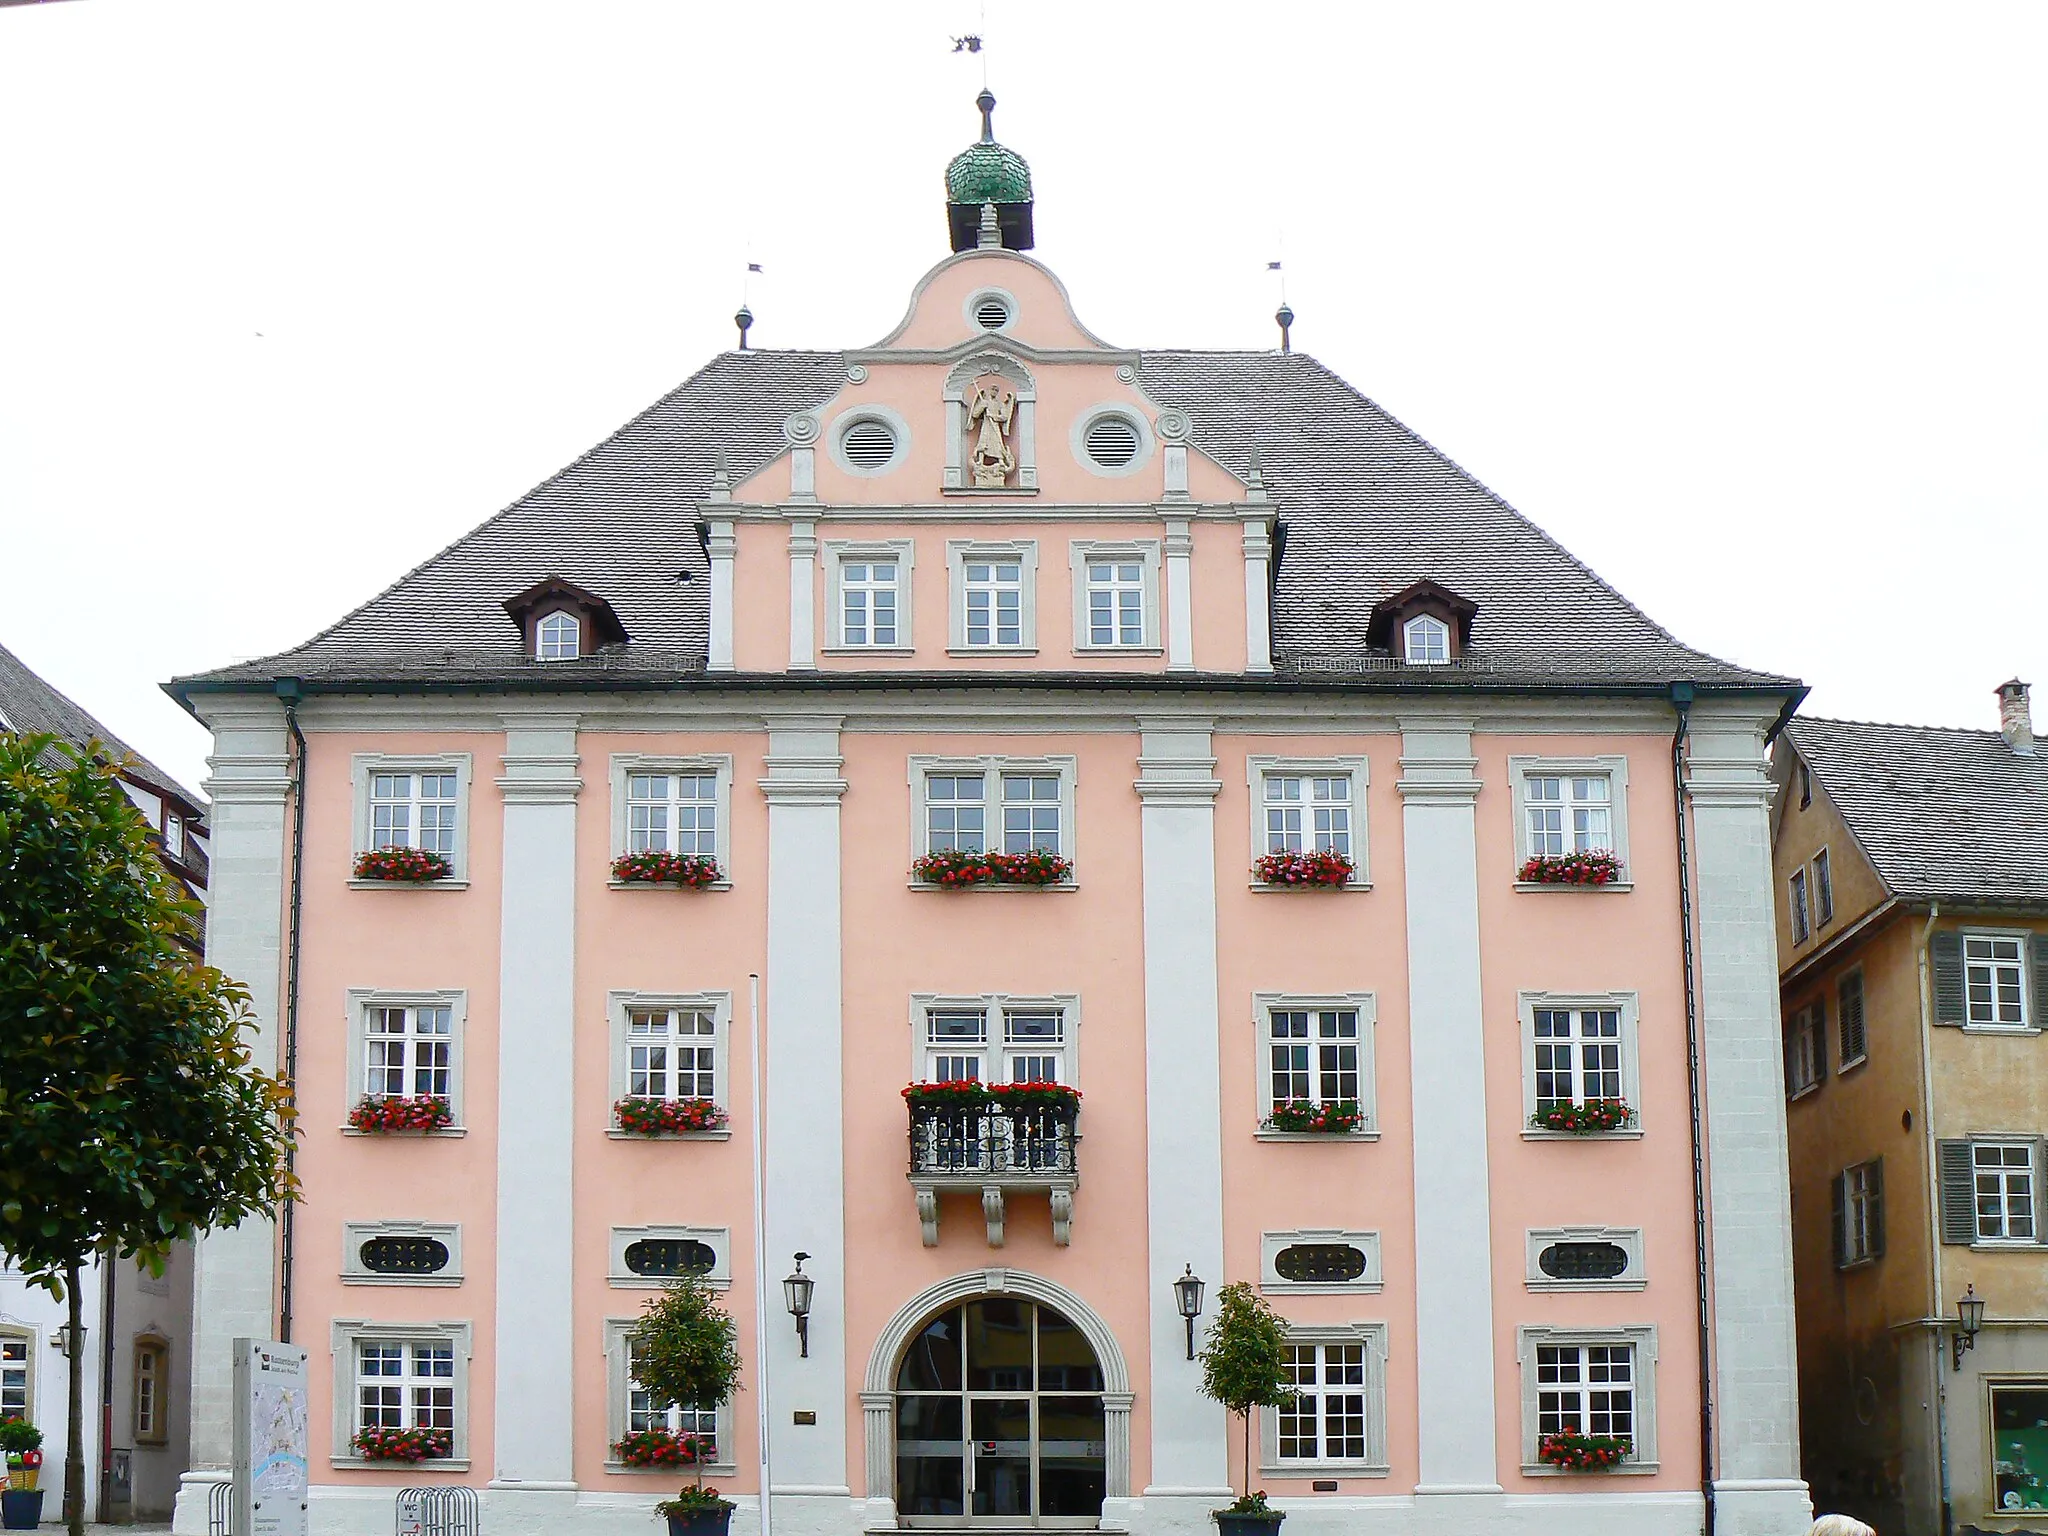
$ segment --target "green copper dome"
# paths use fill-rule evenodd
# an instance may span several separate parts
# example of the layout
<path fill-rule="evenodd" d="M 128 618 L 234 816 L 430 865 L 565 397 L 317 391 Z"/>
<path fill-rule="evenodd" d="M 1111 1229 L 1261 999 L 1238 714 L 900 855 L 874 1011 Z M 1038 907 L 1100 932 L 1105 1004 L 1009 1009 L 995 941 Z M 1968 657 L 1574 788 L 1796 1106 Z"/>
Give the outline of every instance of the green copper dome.
<path fill-rule="evenodd" d="M 975 205 L 990 202 L 999 204 L 1028 202 L 1033 200 L 1029 164 L 1015 151 L 992 141 L 973 144 L 952 160 L 946 170 L 948 202 Z"/>

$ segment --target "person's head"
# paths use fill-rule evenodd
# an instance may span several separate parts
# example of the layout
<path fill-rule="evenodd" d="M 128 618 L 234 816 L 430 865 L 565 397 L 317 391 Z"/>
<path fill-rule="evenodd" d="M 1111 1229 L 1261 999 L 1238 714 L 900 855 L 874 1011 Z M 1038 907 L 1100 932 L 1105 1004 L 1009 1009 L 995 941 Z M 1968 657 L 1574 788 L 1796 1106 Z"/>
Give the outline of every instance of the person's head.
<path fill-rule="evenodd" d="M 1877 1536 L 1875 1529 L 1868 1524 L 1847 1515 L 1832 1513 L 1820 1516 L 1811 1526 L 1808 1536 Z"/>

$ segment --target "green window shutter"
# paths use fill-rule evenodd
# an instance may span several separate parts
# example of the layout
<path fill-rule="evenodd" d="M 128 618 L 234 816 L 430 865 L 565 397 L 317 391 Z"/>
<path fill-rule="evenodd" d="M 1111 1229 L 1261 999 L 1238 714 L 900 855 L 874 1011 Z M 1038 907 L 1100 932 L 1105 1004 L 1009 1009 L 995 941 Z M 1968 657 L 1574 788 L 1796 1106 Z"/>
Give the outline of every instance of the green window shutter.
<path fill-rule="evenodd" d="M 1880 1156 L 1870 1166 L 1870 1257 L 1881 1258 L 1885 1251 L 1885 1197 L 1883 1160 Z"/>
<path fill-rule="evenodd" d="M 1956 932 L 1935 932 L 1929 941 L 1935 1024 L 1961 1026 L 1967 1020 L 1962 935 Z"/>
<path fill-rule="evenodd" d="M 1783 1059 L 1783 1080 L 1784 1092 L 1788 1100 L 1795 1091 L 1794 1046 L 1799 1015 L 1795 1013 L 1781 1017 L 1781 1044 Z"/>
<path fill-rule="evenodd" d="M 1838 982 L 1837 1005 L 1841 1061 L 1845 1063 L 1867 1055 L 1867 1036 L 1864 1013 L 1863 977 L 1861 971 L 1851 971 Z"/>
<path fill-rule="evenodd" d="M 1847 1260 L 1846 1229 L 1846 1173 L 1837 1173 L 1831 1181 L 1831 1219 L 1833 1263 L 1839 1269 L 1845 1267 Z"/>
<path fill-rule="evenodd" d="M 1812 1005 L 1814 1040 L 1815 1083 L 1825 1085 L 1829 1072 L 1828 1029 L 1827 1012 L 1824 998 L 1816 998 Z"/>
<path fill-rule="evenodd" d="M 1974 1174 L 1971 1145 L 1967 1140 L 1942 1140 L 1937 1142 L 1937 1166 L 1940 1197 L 1941 1237 L 1943 1243 L 1969 1245 L 1976 1238 L 1976 1220 L 1974 1190 Z"/>
<path fill-rule="evenodd" d="M 2029 934 L 2027 949 L 2031 982 L 2030 1011 L 2032 1016 L 2029 1022 L 2036 1028 L 2048 1027 L 2048 934 L 2038 933 Z"/>

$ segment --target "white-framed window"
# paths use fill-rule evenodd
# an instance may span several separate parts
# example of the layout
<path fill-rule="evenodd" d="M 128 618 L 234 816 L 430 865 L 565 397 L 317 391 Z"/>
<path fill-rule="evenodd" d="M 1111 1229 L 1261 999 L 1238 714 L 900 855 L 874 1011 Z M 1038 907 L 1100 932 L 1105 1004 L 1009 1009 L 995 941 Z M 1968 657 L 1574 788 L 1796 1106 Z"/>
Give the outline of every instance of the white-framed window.
<path fill-rule="evenodd" d="M 1825 847 L 1816 853 L 1811 863 L 1814 923 L 1816 927 L 1830 922 L 1834 914 L 1831 861 L 1829 851 Z"/>
<path fill-rule="evenodd" d="M 1409 665 L 1429 665 L 1444 664 L 1450 661 L 1450 627 L 1440 618 L 1430 615 L 1420 615 L 1408 620 L 1403 626 L 1403 658 Z"/>
<path fill-rule="evenodd" d="M 2023 936 L 1969 933 L 1962 938 L 1968 1026 L 1983 1028 L 2024 1029 L 2036 1027 L 2029 1014 L 2027 992 L 2026 942 Z"/>
<path fill-rule="evenodd" d="M 2031 1141 L 1972 1141 L 1971 1148 L 1977 1242 L 2038 1242 L 2035 1172 L 2038 1145 Z"/>
<path fill-rule="evenodd" d="M 915 542 L 906 539 L 859 542 L 824 540 L 822 547 L 827 587 L 827 651 L 908 652 L 913 649 L 913 582 Z"/>
<path fill-rule="evenodd" d="M 540 617 L 535 626 L 535 659 L 546 661 L 575 659 L 580 655 L 581 622 L 575 614 L 557 610 Z"/>
<path fill-rule="evenodd" d="M 1509 758 L 1518 868 L 1532 857 L 1604 851 L 1613 853 L 1622 866 L 1622 879 L 1601 887 L 1540 887 L 1544 889 L 1628 890 L 1627 757 L 1619 755 L 1578 758 L 1548 758 L 1516 755 Z"/>
<path fill-rule="evenodd" d="M 334 1399 L 331 1457 L 336 1466 L 381 1466 L 358 1457 L 350 1442 L 355 1432 L 367 1428 L 423 1428 L 449 1431 L 452 1454 L 421 1464 L 439 1472 L 468 1469 L 468 1388 L 472 1332 L 469 1321 L 399 1323 L 337 1318 L 331 1324 Z"/>
<path fill-rule="evenodd" d="M 1658 1350 L 1655 1326 L 1579 1329 L 1525 1324 L 1517 1332 L 1522 1392 L 1522 1470 L 1526 1476 L 1562 1475 L 1538 1459 L 1537 1450 L 1543 1435 L 1561 1433 L 1626 1436 L 1632 1448 L 1615 1473 L 1649 1473 L 1657 1470 L 1655 1369 Z"/>
<path fill-rule="evenodd" d="M 619 753 L 611 755 L 612 855 L 651 851 L 708 856 L 717 859 L 722 877 L 714 888 L 726 889 L 731 871 L 730 816 L 733 761 L 729 754 L 670 756 Z"/>
<path fill-rule="evenodd" d="M 1160 648 L 1159 588 L 1160 546 L 1155 540 L 1118 543 L 1076 540 L 1070 544 L 1070 560 L 1074 578 L 1074 647 L 1077 652 L 1104 650 L 1155 651 Z"/>
<path fill-rule="evenodd" d="M 183 816 L 166 808 L 163 820 L 162 831 L 164 851 L 167 856 L 176 859 L 182 859 L 185 854 L 185 822 Z"/>
<path fill-rule="evenodd" d="M 1795 1011 L 1786 1021 L 1785 1070 L 1787 1098 L 1797 1098 L 1818 1087 L 1826 1074 L 1825 1006 L 1816 1002 Z"/>
<path fill-rule="evenodd" d="M 1831 1198 L 1835 1262 L 1839 1269 L 1867 1263 L 1883 1255 L 1884 1247 L 1884 1188 L 1882 1158 L 1846 1167 L 1832 1182 Z"/>
<path fill-rule="evenodd" d="M 17 1418 L 33 1422 L 35 1405 L 34 1338 L 31 1332 L 23 1328 L 0 1326 L 0 1419 Z"/>
<path fill-rule="evenodd" d="M 1573 1226 L 1527 1229 L 1525 1285 L 1532 1292 L 1641 1290 L 1646 1286 L 1643 1235 L 1639 1227 Z"/>
<path fill-rule="evenodd" d="M 1788 881 L 1788 906 L 1791 935 L 1794 945 L 1806 942 L 1811 934 L 1811 923 L 1809 899 L 1808 873 L 1805 867 L 1792 871 Z"/>
<path fill-rule="evenodd" d="M 1262 1411 L 1262 1474 L 1270 1476 L 1387 1476 L 1385 1367 L 1387 1352 L 1387 1325 L 1363 1322 L 1329 1326 L 1290 1325 L 1287 1330 L 1287 1364 L 1295 1395 L 1292 1404 Z"/>
<path fill-rule="evenodd" d="M 1352 1135 L 1377 1137 L 1375 1050 L 1376 997 L 1371 992 L 1319 995 L 1254 993 L 1260 1119 L 1264 1119 L 1281 1103 L 1307 1103 L 1319 1106 L 1356 1102 L 1362 1118 Z M 1292 1140 L 1320 1134 L 1260 1129 L 1259 1139 Z"/>
<path fill-rule="evenodd" d="M 157 1335 L 138 1335 L 133 1344 L 132 1400 L 131 1436 L 138 1445 L 164 1445 L 168 1440 L 169 1343 Z"/>
<path fill-rule="evenodd" d="M 912 757 L 910 765 L 913 838 L 912 857 L 949 850 L 1021 853 L 1039 849 L 1073 859 L 1076 759 L 1069 757 L 1034 759 L 988 757 L 963 759 Z"/>
<path fill-rule="evenodd" d="M 434 881 L 424 889 L 459 887 L 466 883 L 467 813 L 470 794 L 471 758 L 467 753 L 420 756 L 398 756 L 362 753 L 352 756 L 354 795 L 354 853 L 389 847 L 413 847 L 438 853 L 449 859 L 454 871 L 452 880 Z M 360 885 L 385 885 L 389 882 L 355 882 Z"/>
<path fill-rule="evenodd" d="M 463 1278 L 461 1228 L 457 1223 L 401 1220 L 344 1222 L 340 1278 L 344 1284 L 443 1287 L 461 1285 Z"/>
<path fill-rule="evenodd" d="M 607 1318 L 604 1322 L 604 1346 L 607 1369 L 607 1469 L 614 1471 L 639 1471 L 619 1464 L 613 1448 L 626 1434 L 654 1428 L 712 1436 L 714 1458 L 701 1469 L 709 1476 L 731 1475 L 736 1471 L 730 1403 L 681 1407 L 661 1402 L 640 1386 L 634 1376 L 631 1336 L 638 1320 L 630 1318 Z M 648 1469 L 674 1482 L 675 1469 Z"/>
<path fill-rule="evenodd" d="M 1077 1052 L 1080 1003 L 1076 995 L 1029 997 L 995 994 L 976 996 L 916 995 L 912 998 L 913 1078 L 925 1081 L 976 1081 L 994 1084 L 1039 1081 L 1077 1086 Z"/>
<path fill-rule="evenodd" d="M 1348 889 L 1361 890 L 1370 887 L 1365 792 L 1369 782 L 1368 759 L 1361 755 L 1326 758 L 1290 758 L 1256 755 L 1247 759 L 1252 815 L 1252 853 L 1254 860 L 1270 853 L 1334 851 L 1351 858 L 1356 872 Z"/>
<path fill-rule="evenodd" d="M 1367 1294 L 1381 1292 L 1384 1279 L 1379 1232 L 1366 1230 L 1322 1229 L 1295 1229 L 1262 1232 L 1260 1290 L 1268 1294 Z"/>
<path fill-rule="evenodd" d="M 611 1228 L 608 1286 L 618 1289 L 657 1289 L 684 1275 L 695 1275 L 709 1289 L 720 1293 L 731 1288 L 731 1232 L 726 1228 L 665 1225 L 647 1226 L 619 1226 Z"/>
<path fill-rule="evenodd" d="M 1638 1000 L 1634 993 L 1576 995 L 1524 992 L 1519 998 L 1524 1050 L 1524 1138 L 1539 1139 L 1577 1134 L 1537 1128 L 1528 1123 L 1547 1108 L 1620 1098 L 1635 1112 L 1636 1119 L 1627 1130 L 1591 1134 L 1628 1135 L 1637 1132 L 1641 1117 L 1638 1048 Z"/>
<path fill-rule="evenodd" d="M 447 1099 L 452 1117 L 450 1125 L 431 1135 L 460 1131 L 463 1121 L 462 1066 L 466 995 L 463 991 L 410 992 L 352 989 L 347 994 L 349 1017 L 348 1090 L 344 1112 L 363 1098 L 436 1096 Z"/>
<path fill-rule="evenodd" d="M 611 1086 L 613 1100 L 629 1096 L 668 1099 L 708 1098 L 730 1108 L 728 1068 L 731 994 L 724 991 L 664 994 L 620 990 L 607 994 L 611 1033 Z M 729 1130 L 677 1132 L 684 1139 L 727 1139 Z"/>
<path fill-rule="evenodd" d="M 950 571 L 951 649 L 969 653 L 994 652 L 1030 652 L 1036 650 L 1036 581 L 1037 549 L 1036 542 L 987 543 L 951 540 L 948 545 Z"/>

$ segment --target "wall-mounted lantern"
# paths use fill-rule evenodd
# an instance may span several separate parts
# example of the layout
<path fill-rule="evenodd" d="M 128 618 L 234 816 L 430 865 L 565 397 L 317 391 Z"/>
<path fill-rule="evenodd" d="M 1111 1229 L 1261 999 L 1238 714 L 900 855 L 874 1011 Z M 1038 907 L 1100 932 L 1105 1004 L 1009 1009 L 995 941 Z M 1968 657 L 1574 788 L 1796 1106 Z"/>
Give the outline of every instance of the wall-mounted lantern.
<path fill-rule="evenodd" d="M 786 1308 L 795 1319 L 801 1358 L 808 1358 L 808 1318 L 811 1308 L 815 1280 L 802 1272 L 802 1263 L 810 1257 L 809 1253 L 799 1252 L 795 1254 L 796 1270 L 783 1280 Z"/>
<path fill-rule="evenodd" d="M 1202 1311 L 1205 1281 L 1193 1275 L 1191 1264 L 1188 1264 L 1183 1276 L 1173 1281 L 1177 1307 L 1186 1327 L 1187 1359 L 1195 1359 L 1194 1335 L 1195 1323 Z"/>

